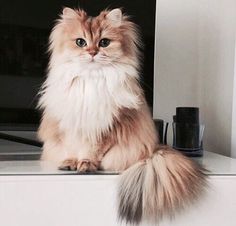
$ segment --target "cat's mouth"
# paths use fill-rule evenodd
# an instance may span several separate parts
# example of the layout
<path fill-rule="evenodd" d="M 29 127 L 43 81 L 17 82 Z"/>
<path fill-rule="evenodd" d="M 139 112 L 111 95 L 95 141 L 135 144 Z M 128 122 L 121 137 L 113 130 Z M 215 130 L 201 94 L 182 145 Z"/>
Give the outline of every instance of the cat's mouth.
<path fill-rule="evenodd" d="M 95 57 L 89 57 L 86 59 L 85 57 L 84 61 L 82 58 L 82 62 L 86 63 L 89 67 L 89 65 L 92 66 L 102 66 L 110 64 L 110 61 L 105 57 L 97 56 L 93 56 Z"/>

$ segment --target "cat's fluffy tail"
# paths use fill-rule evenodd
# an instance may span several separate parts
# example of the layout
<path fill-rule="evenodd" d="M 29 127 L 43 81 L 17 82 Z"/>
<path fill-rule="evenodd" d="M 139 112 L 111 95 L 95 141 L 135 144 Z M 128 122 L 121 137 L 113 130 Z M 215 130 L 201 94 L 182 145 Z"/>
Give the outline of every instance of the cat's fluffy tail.
<path fill-rule="evenodd" d="M 151 158 L 139 162 L 127 169 L 121 176 L 119 189 L 118 206 L 119 218 L 127 223 L 138 224 L 144 219 L 153 222 L 157 222 L 164 216 L 173 216 L 175 212 L 181 210 L 190 203 L 198 198 L 200 194 L 204 191 L 207 184 L 205 170 L 195 162 L 176 151 L 166 146 L 162 146 L 156 151 Z"/>

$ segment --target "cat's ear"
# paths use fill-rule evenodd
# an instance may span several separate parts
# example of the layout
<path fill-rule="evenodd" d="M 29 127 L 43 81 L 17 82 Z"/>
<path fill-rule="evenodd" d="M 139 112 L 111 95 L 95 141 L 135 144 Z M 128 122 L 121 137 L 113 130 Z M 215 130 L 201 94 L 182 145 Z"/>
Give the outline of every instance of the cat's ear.
<path fill-rule="evenodd" d="M 111 22 L 113 26 L 120 26 L 122 21 L 122 11 L 118 8 L 111 10 L 106 16 L 107 19 Z"/>
<path fill-rule="evenodd" d="M 71 19 L 78 17 L 78 15 L 76 11 L 68 7 L 65 7 L 63 10 L 63 14 L 62 14 L 64 18 Z"/>

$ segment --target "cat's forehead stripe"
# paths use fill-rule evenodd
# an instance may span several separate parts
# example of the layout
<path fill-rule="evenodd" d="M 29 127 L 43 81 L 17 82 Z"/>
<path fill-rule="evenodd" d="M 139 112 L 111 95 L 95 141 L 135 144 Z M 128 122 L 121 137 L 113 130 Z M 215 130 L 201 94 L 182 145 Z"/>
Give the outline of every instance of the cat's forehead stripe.
<path fill-rule="evenodd" d="M 91 24 L 91 33 L 92 33 L 94 38 L 100 37 L 101 36 L 101 32 L 102 28 L 101 27 L 101 22 L 97 19 L 99 18 L 94 18 L 94 19 Z"/>
<path fill-rule="evenodd" d="M 84 37 L 87 38 L 91 39 L 92 42 L 97 41 L 101 38 L 102 32 L 102 31 L 106 29 L 105 22 L 105 21 L 100 20 L 103 18 L 95 17 L 88 17 L 87 20 L 85 20 L 81 21 L 81 26 L 83 34 Z"/>

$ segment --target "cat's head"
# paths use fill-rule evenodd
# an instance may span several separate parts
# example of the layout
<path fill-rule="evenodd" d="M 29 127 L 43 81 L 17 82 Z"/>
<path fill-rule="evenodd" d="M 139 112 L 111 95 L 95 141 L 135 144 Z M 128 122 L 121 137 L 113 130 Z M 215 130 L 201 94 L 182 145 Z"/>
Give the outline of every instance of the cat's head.
<path fill-rule="evenodd" d="M 66 62 L 71 61 L 86 65 L 97 65 L 97 66 L 121 64 L 131 64 L 138 65 L 138 51 L 140 43 L 136 25 L 130 21 L 128 16 L 124 15 L 120 9 L 106 10 L 102 11 L 97 17 L 89 17 L 86 12 L 80 9 L 76 10 L 69 8 L 64 8 L 62 15 L 52 32 L 50 39 L 50 50 L 54 56 L 62 56 Z"/>

